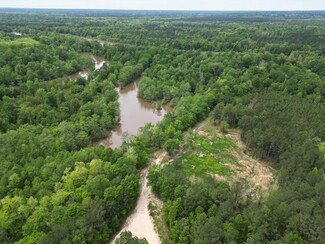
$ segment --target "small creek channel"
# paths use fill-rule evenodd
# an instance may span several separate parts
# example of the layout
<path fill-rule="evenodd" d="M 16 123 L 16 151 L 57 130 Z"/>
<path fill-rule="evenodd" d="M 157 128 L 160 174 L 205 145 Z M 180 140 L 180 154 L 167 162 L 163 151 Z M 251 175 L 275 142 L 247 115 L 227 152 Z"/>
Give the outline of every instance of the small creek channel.
<path fill-rule="evenodd" d="M 139 128 L 150 122 L 150 123 L 154 124 L 158 122 L 162 119 L 166 112 L 165 108 L 159 111 L 156 110 L 154 105 L 143 100 L 137 97 L 139 80 L 138 79 L 125 87 L 121 88 L 121 87 L 116 88 L 119 95 L 120 115 L 120 124 L 110 133 L 108 137 L 98 142 L 98 144 L 108 147 L 114 148 L 119 147 L 122 143 L 122 136 L 123 132 L 127 132 L 131 135 L 134 135 L 138 132 Z M 149 165 L 141 171 L 140 191 L 140 195 L 137 201 L 136 207 L 126 220 L 121 230 L 115 237 L 113 241 L 120 236 L 121 232 L 128 230 L 140 238 L 146 238 L 149 244 L 157 244 L 161 243 L 158 235 L 155 229 L 153 221 L 149 213 L 148 206 L 149 202 L 152 201 L 161 206 L 161 203 L 159 199 L 155 197 L 147 183 L 147 171 L 150 165 L 155 164 L 159 164 L 166 154 L 167 153 L 161 151 L 156 153 L 155 158 L 151 159 Z M 96 70 L 100 69 L 106 62 L 103 58 L 92 55 L 94 65 Z M 89 71 L 84 70 L 72 75 L 68 77 L 73 80 L 79 76 L 88 78 Z"/>
<path fill-rule="evenodd" d="M 103 58 L 98 56 L 92 55 L 91 54 L 92 61 L 94 65 L 94 70 L 97 70 L 101 68 L 105 63 L 109 63 Z M 80 76 L 86 79 L 88 78 L 89 70 L 83 70 L 81 71 L 76 73 L 68 76 L 69 79 L 72 80 L 73 80 Z M 89 55 L 89 53 L 84 53 L 84 55 Z"/>

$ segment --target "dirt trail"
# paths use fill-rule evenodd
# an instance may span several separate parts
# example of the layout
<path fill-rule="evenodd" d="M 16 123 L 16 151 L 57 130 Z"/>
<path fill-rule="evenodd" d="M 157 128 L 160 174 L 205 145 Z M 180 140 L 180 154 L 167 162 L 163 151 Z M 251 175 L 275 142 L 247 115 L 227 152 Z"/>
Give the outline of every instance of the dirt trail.
<path fill-rule="evenodd" d="M 162 160 L 166 155 L 166 152 L 162 151 L 159 151 L 155 153 L 154 157 L 146 168 L 141 171 L 141 180 L 140 195 L 135 208 L 126 220 L 122 228 L 111 243 L 113 243 L 119 237 L 122 232 L 126 231 L 130 231 L 139 238 L 146 238 L 149 244 L 157 244 L 161 243 L 160 239 L 155 229 L 154 225 L 153 220 L 150 215 L 148 207 L 149 202 L 154 202 L 159 205 L 161 205 L 161 201 L 152 193 L 151 188 L 147 184 L 147 172 L 149 167 L 153 164 L 160 164 Z"/>

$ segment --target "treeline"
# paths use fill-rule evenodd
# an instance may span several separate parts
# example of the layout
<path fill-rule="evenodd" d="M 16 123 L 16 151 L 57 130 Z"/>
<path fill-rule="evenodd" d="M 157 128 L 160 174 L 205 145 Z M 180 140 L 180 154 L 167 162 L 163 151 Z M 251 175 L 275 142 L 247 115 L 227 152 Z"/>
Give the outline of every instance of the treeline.
<path fill-rule="evenodd" d="M 92 37 L 134 45 L 151 46 L 167 48 L 175 48 L 185 50 L 218 51 L 234 51 L 238 52 L 251 51 L 258 49 L 275 53 L 283 53 L 288 54 L 295 50 L 311 50 L 317 53 L 318 58 L 323 58 L 324 48 L 319 46 L 323 43 L 323 37 L 324 27 L 322 21 L 324 14 L 321 10 L 320 12 L 306 12 L 262 13 L 258 12 L 244 13 L 198 13 L 174 12 L 179 17 L 172 19 L 167 15 L 159 11 L 154 14 L 160 18 L 150 16 L 142 16 L 144 12 L 130 12 L 138 21 L 134 21 L 130 25 L 130 18 L 126 16 L 117 16 L 112 13 L 104 18 L 94 18 L 86 16 L 81 17 L 76 13 L 71 13 L 70 19 L 59 18 L 54 11 L 50 17 L 40 14 L 36 17 L 25 14 L 12 14 L 8 13 L 2 14 L 0 28 L 6 31 L 17 31 L 28 34 L 40 31 L 50 31 L 87 37 Z M 290 20 L 290 27 L 281 20 Z M 306 22 L 310 23 L 306 29 Z M 42 24 L 39 19 L 43 20 Z"/>
<path fill-rule="evenodd" d="M 74 80 L 56 76 L 63 74 L 57 73 L 53 76 L 60 79 L 43 82 L 45 78 L 36 74 L 39 70 L 35 68 L 34 72 L 37 77 L 32 80 L 22 78 L 17 82 L 11 78 L 9 83 L 1 83 L 0 118 L 0 170 L 1 174 L 0 189 L 0 243 L 85 243 L 89 242 L 104 243 L 117 231 L 126 217 L 133 207 L 139 191 L 139 176 L 138 171 L 147 161 L 147 152 L 125 154 L 119 149 L 114 151 L 100 146 L 89 147 L 105 135 L 119 122 L 118 96 L 113 82 L 107 79 L 106 70 L 90 73 L 88 81 L 80 77 Z M 25 51 L 29 50 L 29 58 L 38 57 L 41 65 L 47 55 L 51 56 L 54 49 L 62 49 L 61 55 L 67 55 L 66 59 L 83 65 L 83 61 L 88 66 L 89 58 L 85 59 L 76 52 L 93 51 L 101 46 L 88 41 L 80 40 L 80 47 L 76 38 L 52 34 L 47 36 L 41 34 L 34 38 L 33 45 L 40 45 L 40 48 L 30 48 L 22 44 L 18 49 L 15 63 L 8 59 L 3 61 L 16 68 L 25 56 Z M 16 39 L 6 38 L 5 52 L 12 52 Z M 49 66 L 44 66 L 45 70 L 50 71 Z M 18 75 L 13 68 L 11 74 Z M 63 76 L 69 75 L 66 70 Z M 27 65 L 34 61 L 28 60 Z M 53 67 L 57 64 L 52 62 Z"/>
<path fill-rule="evenodd" d="M 258 151 L 261 157 L 272 158 L 272 160 L 280 165 L 279 174 L 279 190 L 270 196 L 266 201 L 263 207 L 251 213 L 247 219 L 255 226 L 252 230 L 254 240 L 268 240 L 277 239 L 281 236 L 289 238 L 290 232 L 294 233 L 307 243 L 322 243 L 325 239 L 325 227 L 324 194 L 325 184 L 324 177 L 325 163 L 324 152 L 320 151 L 319 146 L 320 142 L 325 140 L 325 127 L 323 122 L 325 118 L 325 108 L 323 104 L 314 103 L 298 97 L 276 92 L 265 92 L 256 96 L 256 101 L 252 108 L 248 110 L 239 123 L 243 131 L 242 135 L 247 144 Z"/>
<path fill-rule="evenodd" d="M 138 194 L 138 188 L 139 176 L 136 169 L 137 163 L 133 156 L 123 156 L 121 152 L 101 147 L 92 147 L 76 151 L 70 152 L 62 150 L 52 156 L 36 157 L 23 165 L 15 164 L 11 171 L 2 172 L 1 184 L 2 188 L 1 196 L 0 223 L 0 239 L 2 243 L 10 243 L 14 242 L 21 243 L 56 243 L 60 242 L 65 243 L 107 242 L 108 238 L 117 231 L 123 220 L 132 208 Z M 12 166 L 14 163 L 2 158 L 2 169 Z"/>
<path fill-rule="evenodd" d="M 76 51 L 80 51 L 79 46 L 75 49 L 67 43 L 61 43 L 53 36 L 42 37 L 26 38 L 12 37 L 4 41 L 0 41 L 0 78 L 1 86 L 14 86 L 24 82 L 37 80 L 42 81 L 47 81 L 69 75 L 91 66 L 90 58 L 86 56 L 81 55 Z"/>
<path fill-rule="evenodd" d="M 295 94 L 316 101 L 324 102 L 325 81 L 323 75 L 310 72 L 306 66 L 296 60 L 297 53 L 293 53 L 288 57 L 283 54 L 275 55 L 268 52 L 264 53 L 255 52 L 251 53 L 237 53 L 229 52 L 214 54 L 216 53 L 191 51 L 187 52 L 176 50 L 166 50 L 164 55 L 156 55 L 153 60 L 151 67 L 144 72 L 139 87 L 139 96 L 150 101 L 153 101 L 162 99 L 166 102 L 177 100 L 185 95 L 193 95 L 202 90 L 211 89 L 218 89 L 219 96 L 215 100 L 225 103 L 230 103 L 234 96 L 242 98 L 248 96 L 256 90 L 270 88 L 277 91 L 284 91 L 290 94 Z"/>
<path fill-rule="evenodd" d="M 241 182 L 238 182 L 236 190 L 232 190 L 227 182 L 218 182 L 214 179 L 208 176 L 194 182 L 190 180 L 190 177 L 184 174 L 183 164 L 177 163 L 168 164 L 161 169 L 154 167 L 150 169 L 148 178 L 153 190 L 164 200 L 163 212 L 164 220 L 169 230 L 168 239 L 164 240 L 167 243 L 241 243 L 246 240 L 247 227 L 247 223 L 240 211 L 245 207 L 247 203 L 241 202 L 239 197 L 244 189 L 240 186 Z"/>
<path fill-rule="evenodd" d="M 320 141 L 324 141 L 324 111 L 323 95 L 316 95 L 323 85 L 323 76 L 314 88 L 312 93 L 308 93 L 309 82 L 296 80 L 295 86 L 301 88 L 288 91 L 285 83 L 271 83 L 250 82 L 250 88 L 243 93 L 242 84 L 232 85 L 233 78 L 229 75 L 223 80 L 224 70 L 218 81 L 210 84 L 215 90 L 212 97 L 212 104 L 218 103 L 213 112 L 214 119 L 219 122 L 224 120 L 232 127 L 240 127 L 243 131 L 242 137 L 247 143 L 259 156 L 278 163 L 279 175 L 279 189 L 266 198 L 256 202 L 247 195 L 246 200 L 237 197 L 245 190 L 244 185 L 240 182 L 231 188 L 224 183 L 225 188 L 218 193 L 218 186 L 207 185 L 206 181 L 213 181 L 205 178 L 199 182 L 191 182 L 190 178 L 183 175 L 182 165 L 175 164 L 169 164 L 161 168 L 154 168 L 150 171 L 149 179 L 154 191 L 163 198 L 165 203 L 163 209 L 165 222 L 170 230 L 169 239 L 170 243 L 263 243 L 267 242 L 282 243 L 320 243 L 325 239 L 324 218 L 325 214 L 324 209 L 324 153 L 319 150 Z M 180 128 L 185 128 L 192 125 L 189 121 L 196 121 L 192 108 L 199 111 L 194 102 L 188 102 L 186 110 L 191 117 L 182 117 L 178 114 L 175 120 L 182 118 L 179 122 Z M 180 106 L 185 100 L 183 96 L 177 103 L 175 111 L 179 111 Z M 256 77 L 260 74 L 252 64 L 246 71 L 252 68 L 252 72 Z M 193 97 L 198 97 L 199 89 Z M 161 125 L 169 118 L 168 114 Z M 233 71 L 232 75 L 236 74 L 241 73 Z M 221 195 L 225 198 L 220 200 Z M 176 145 L 171 151 L 178 147 Z M 314 99 L 317 96 L 321 99 Z"/>
<path fill-rule="evenodd" d="M 1 101 L 0 168 L 1 174 L 0 203 L 0 242 L 41 243 L 45 242 L 82 243 L 92 242 L 103 243 L 116 232 L 132 207 L 138 194 L 138 170 L 147 163 L 148 153 L 163 147 L 171 156 L 176 153 L 183 140 L 183 132 L 211 115 L 217 123 L 222 122 L 242 129 L 242 137 L 256 154 L 273 162 L 279 173 L 279 187 L 266 198 L 256 201 L 249 196 L 241 197 L 245 191 L 242 181 L 232 185 L 206 177 L 195 180 L 184 174 L 180 164 L 168 164 L 162 168 L 157 167 L 150 170 L 149 179 L 154 191 L 164 200 L 163 218 L 169 229 L 168 241 L 172 243 L 322 243 L 325 237 L 324 222 L 324 156 L 318 147 L 324 140 L 324 99 L 325 95 L 324 64 L 324 46 L 320 40 L 324 29 L 324 20 L 312 20 L 306 29 L 306 22 L 295 20 L 290 25 L 265 16 L 251 16 L 246 20 L 230 22 L 195 16 L 174 18 L 136 18 L 110 17 L 98 19 L 72 16 L 65 18 L 53 16 L 43 16 L 47 21 L 41 22 L 33 16 L 4 14 L 0 16 L 0 36 L 4 52 L 14 52 L 2 63 L 10 67 L 8 80 L 0 85 Z M 122 86 L 141 76 L 138 95 L 149 101 L 169 104 L 173 108 L 157 126 L 147 125 L 129 142 L 124 142 L 121 149 L 112 150 L 101 147 L 88 148 L 118 122 L 117 94 L 114 89 L 119 82 Z M 74 81 L 63 79 L 47 82 L 37 65 L 30 80 L 25 75 L 17 76 L 16 64 L 28 65 L 33 62 L 40 66 L 47 60 L 45 72 L 52 78 L 61 78 L 61 73 L 52 71 L 62 67 L 63 74 L 72 63 L 84 64 L 79 52 L 89 52 L 104 57 L 110 64 L 90 74 L 88 80 L 79 78 Z M 76 37 L 72 35 L 97 38 L 114 42 L 103 46 L 98 42 Z M 28 40 L 10 36 L 11 31 L 22 31 Z M 32 53 L 27 58 L 23 52 L 12 49 L 13 44 Z M 138 241 L 127 232 L 122 239 Z M 27 64 L 18 59 L 29 58 Z"/>
<path fill-rule="evenodd" d="M 15 89 L 14 94 L 8 94 L 3 90 L 2 98 L 0 101 L 1 108 L 2 106 L 0 123 L 2 133 L 10 129 L 17 129 L 23 125 L 28 125 L 57 126 L 63 121 L 70 123 L 74 123 L 73 128 L 87 128 L 86 124 L 90 125 L 92 120 L 99 125 L 98 130 L 111 128 L 115 125 L 118 114 L 117 93 L 114 89 L 113 83 L 106 80 L 101 82 L 97 81 L 87 81 L 79 77 L 76 81 L 71 81 L 67 80 L 63 83 L 57 80 L 45 83 L 37 81 L 33 82 L 29 81 L 21 85 Z M 85 133 L 91 137 L 89 139 L 83 138 L 85 145 L 89 141 L 93 141 L 100 137 L 93 134 L 90 130 Z"/>
<path fill-rule="evenodd" d="M 310 143 L 317 147 L 320 142 L 325 140 L 325 129 L 323 122 L 325 119 L 325 105 L 308 101 L 296 96 L 292 96 L 279 92 L 264 92 L 257 95 L 251 109 L 248 109 L 244 116 L 240 120 L 239 125 L 243 130 L 243 137 L 248 146 L 258 149 L 261 157 L 266 158 L 271 157 L 277 162 L 281 161 L 284 153 L 289 149 L 293 150 L 295 146 Z M 318 167 L 321 165 L 310 165 L 307 169 L 303 169 L 303 165 L 299 166 L 303 172 L 314 167 Z M 315 147 L 315 152 L 319 151 Z M 304 153 L 310 154 L 305 151 Z"/>
<path fill-rule="evenodd" d="M 155 191 L 164 201 L 163 214 L 164 220 L 170 232 L 166 243 L 263 243 L 267 242 L 282 243 L 322 243 L 325 237 L 324 186 L 324 152 L 320 150 L 320 144 L 324 139 L 325 132 L 324 121 L 325 108 L 323 104 L 294 95 L 290 95 L 276 91 L 266 91 L 250 95 L 250 99 L 244 99 L 245 103 L 236 105 L 219 103 L 213 113 L 219 121 L 225 121 L 233 127 L 238 125 L 243 131 L 242 135 L 247 144 L 260 156 L 277 164 L 279 188 L 273 192 L 267 197 L 253 200 L 250 195 L 245 195 L 245 184 L 241 181 L 234 183 L 231 188 L 226 182 L 218 182 L 208 177 L 193 181 L 190 176 L 185 175 L 183 167 L 177 160 L 162 167 L 153 167 L 149 172 L 149 181 Z M 156 142 L 164 143 L 154 138 L 157 128 L 152 134 L 145 133 Z M 158 138 L 168 138 L 168 129 L 163 135 Z M 168 121 L 168 114 L 158 128 Z M 189 103 L 187 110 L 194 107 L 193 103 Z M 179 124 L 189 120 L 183 119 Z M 177 143 L 171 152 L 177 148 Z M 196 121 L 192 116 L 191 121 Z"/>

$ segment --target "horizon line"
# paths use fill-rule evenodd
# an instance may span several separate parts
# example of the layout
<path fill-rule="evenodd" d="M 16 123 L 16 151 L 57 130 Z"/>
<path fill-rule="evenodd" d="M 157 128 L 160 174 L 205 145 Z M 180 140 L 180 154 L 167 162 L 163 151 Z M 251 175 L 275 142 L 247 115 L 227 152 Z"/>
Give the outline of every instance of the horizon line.
<path fill-rule="evenodd" d="M 203 9 L 122 9 L 90 8 L 62 8 L 40 7 L 1 7 L 0 5 L 0 9 L 23 9 L 30 10 L 28 9 L 43 10 L 101 10 L 106 11 L 104 10 L 117 11 L 176 11 L 197 12 L 252 12 L 256 11 L 263 12 L 308 12 L 319 11 L 317 12 L 325 11 L 325 9 L 320 10 L 320 9 L 314 9 L 309 10 L 299 9 L 281 9 L 277 10 L 267 9 L 253 9 L 249 10 L 229 9 L 225 9 L 219 10 L 215 9 L 211 10 Z"/>

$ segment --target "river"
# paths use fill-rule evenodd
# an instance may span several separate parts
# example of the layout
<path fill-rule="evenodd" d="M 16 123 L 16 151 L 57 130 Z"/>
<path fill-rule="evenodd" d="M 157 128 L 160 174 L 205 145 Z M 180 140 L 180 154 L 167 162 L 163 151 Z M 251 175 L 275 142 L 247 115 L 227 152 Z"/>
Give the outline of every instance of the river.
<path fill-rule="evenodd" d="M 117 87 L 116 90 L 119 94 L 119 98 L 118 100 L 120 108 L 120 122 L 110 134 L 105 138 L 99 141 L 98 144 L 109 147 L 114 148 L 121 146 L 122 142 L 122 136 L 123 132 L 127 132 L 130 135 L 134 135 L 138 133 L 139 128 L 144 126 L 146 123 L 150 123 L 155 124 L 161 120 L 166 112 L 166 108 L 164 105 L 161 110 L 157 111 L 155 105 L 137 97 L 138 91 L 139 78 L 135 81 L 124 87 Z M 93 55 L 91 55 L 93 62 L 95 71 L 100 69 L 104 64 L 108 62 L 101 57 Z M 89 70 L 83 70 L 69 76 L 68 78 L 72 80 L 80 76 L 87 79 L 89 74 Z M 89 55 L 88 52 L 84 54 Z"/>
<path fill-rule="evenodd" d="M 160 121 L 166 113 L 166 108 L 163 107 L 160 111 L 156 110 L 155 105 L 137 97 L 139 80 L 139 79 L 124 87 L 117 87 L 116 89 L 119 95 L 120 115 L 120 124 L 110 133 L 108 137 L 98 142 L 98 144 L 108 147 L 114 148 L 119 147 L 122 143 L 122 136 L 123 132 L 128 132 L 128 134 L 133 135 L 137 134 L 140 127 L 143 127 L 146 123 L 150 123 L 154 124 Z M 135 208 L 129 217 L 128 217 L 119 233 L 115 237 L 113 241 L 124 231 L 128 230 L 140 238 L 146 238 L 149 244 L 157 244 L 161 243 L 148 209 L 148 205 L 150 201 L 154 202 L 157 206 L 162 204 L 160 200 L 152 193 L 151 188 L 147 184 L 147 171 L 151 164 L 159 164 L 166 155 L 166 151 L 158 151 L 150 161 L 147 167 L 141 171 L 140 194 Z M 103 58 L 92 55 L 94 66 L 94 70 L 100 69 L 107 62 Z M 81 76 L 88 79 L 89 70 L 84 70 L 68 77 L 73 80 L 79 76 Z"/>
<path fill-rule="evenodd" d="M 119 94 L 120 116 L 120 123 L 112 132 L 108 137 L 100 141 L 99 144 L 110 147 L 114 148 L 119 147 L 122 143 L 122 133 L 127 132 L 131 135 L 136 135 L 140 127 L 143 127 L 146 123 L 150 123 L 154 124 L 158 122 L 162 119 L 166 112 L 165 108 L 159 111 L 155 110 L 155 105 L 137 97 L 139 78 L 137 80 L 133 82 L 125 87 L 118 87 L 117 90 Z"/>

